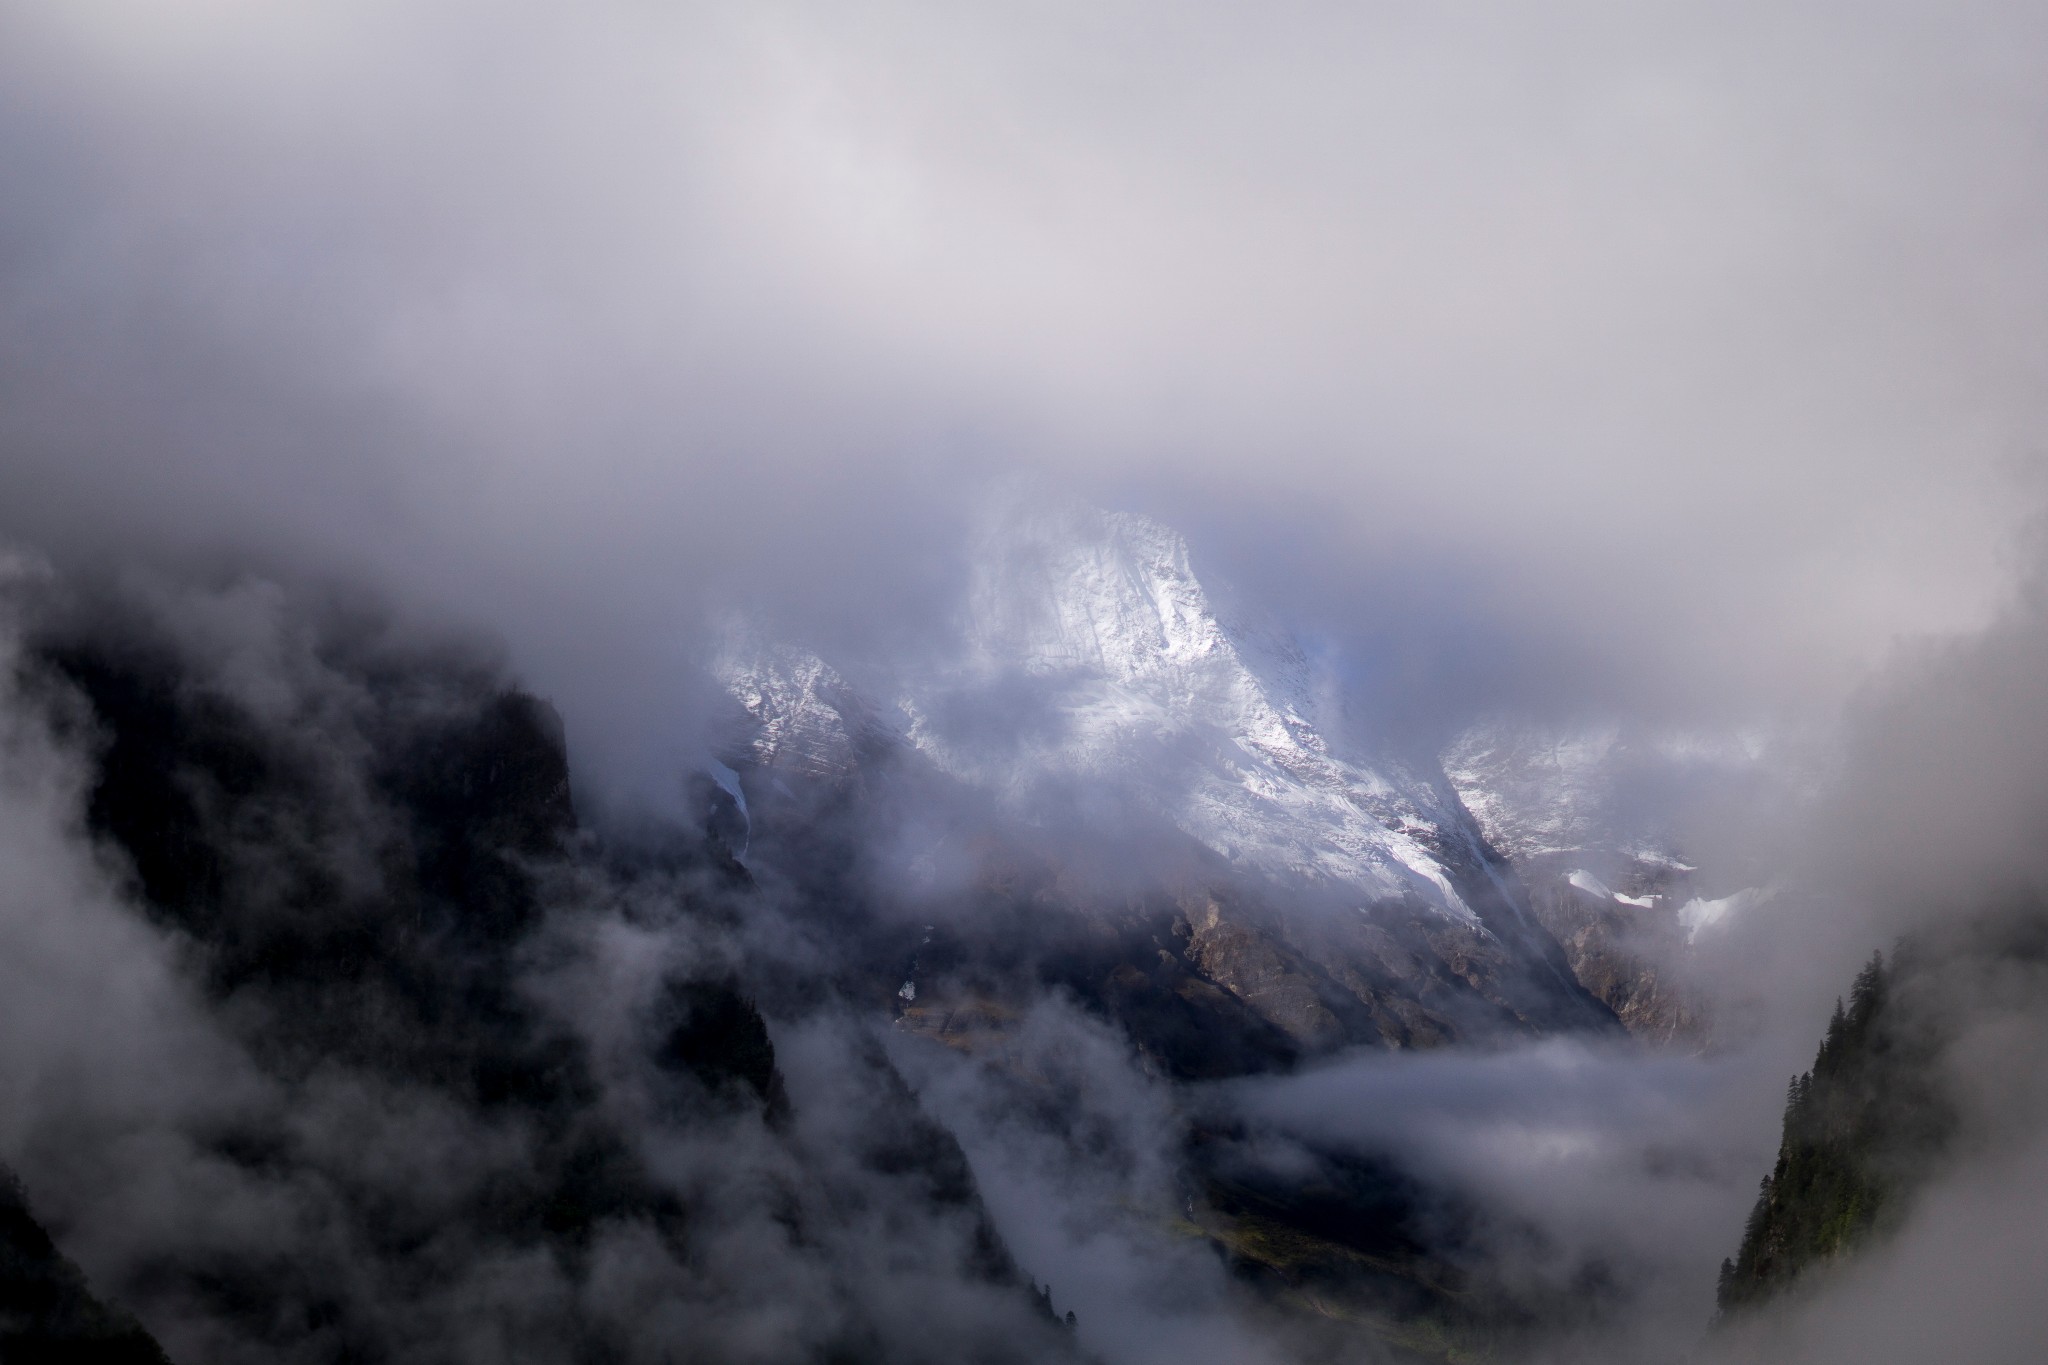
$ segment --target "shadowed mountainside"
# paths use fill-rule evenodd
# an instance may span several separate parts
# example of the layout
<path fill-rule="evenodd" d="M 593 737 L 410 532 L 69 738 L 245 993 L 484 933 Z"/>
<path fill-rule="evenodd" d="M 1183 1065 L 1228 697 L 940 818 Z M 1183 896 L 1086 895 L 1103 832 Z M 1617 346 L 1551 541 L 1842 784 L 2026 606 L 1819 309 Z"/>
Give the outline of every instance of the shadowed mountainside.
<path fill-rule="evenodd" d="M 166 1365 L 161 1347 L 132 1318 L 95 1298 L 78 1268 L 62 1255 L 30 1210 L 24 1193 L 11 1174 L 0 1172 L 0 1359 L 11 1365 Z"/>
<path fill-rule="evenodd" d="M 745 871 L 715 848 L 678 836 L 614 857 L 576 822 L 561 722 L 475 651 L 411 643 L 381 620 L 304 603 L 255 627 L 263 667 L 193 646 L 190 625 L 119 594 L 43 602 L 17 680 L 63 746 L 87 756 L 83 826 L 192 983 L 205 1018 L 247 1062 L 233 1099 L 166 1122 L 165 1140 L 219 1192 L 213 1204 L 132 1221 L 99 1190 L 65 1186 L 60 1134 L 41 1135 L 23 1171 L 96 1229 L 97 1281 L 149 1323 L 177 1359 L 220 1361 L 442 1359 L 624 1360 L 744 1356 L 771 1341 L 779 1359 L 1059 1359 L 1072 1337 L 1045 1316 L 990 1224 L 957 1142 L 925 1116 L 878 1048 L 853 1046 L 838 1063 L 865 1079 L 859 1116 L 795 1114 L 771 1036 L 719 934 L 755 893 Z M 14 1286 L 42 1298 L 19 1331 L 150 1345 L 93 1302 L 17 1200 L 5 1210 Z M 623 979 L 592 948 L 605 932 L 680 945 Z M 919 1295 L 975 1302 L 936 1332 L 901 1317 Z M 721 1287 L 719 1266 L 752 1263 L 743 1293 Z M 849 1251 L 896 1247 L 871 1267 Z"/>

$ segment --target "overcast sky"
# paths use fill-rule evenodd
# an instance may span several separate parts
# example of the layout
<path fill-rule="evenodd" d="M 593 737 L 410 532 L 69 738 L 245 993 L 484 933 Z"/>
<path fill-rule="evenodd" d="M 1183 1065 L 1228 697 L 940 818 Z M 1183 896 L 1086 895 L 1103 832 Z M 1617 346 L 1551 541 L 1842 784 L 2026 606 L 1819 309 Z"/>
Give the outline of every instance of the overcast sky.
<path fill-rule="evenodd" d="M 1202 555 L 1312 623 L 1464 684 L 1461 701 L 1706 713 L 1834 704 L 1899 635 L 1979 625 L 2008 591 L 2037 505 L 2047 290 L 2039 8 L 2014 4 L 1550 4 L 1491 10 L 1424 4 L 679 5 L 72 0 L 0 9 L 0 525 L 58 554 L 107 543 L 246 552 L 360 574 L 507 634 L 523 667 L 578 717 L 665 696 L 699 606 L 753 601 L 858 636 L 911 628 L 946 590 L 963 499 L 1017 471 L 1184 526 Z"/>
<path fill-rule="evenodd" d="M 754 608 L 833 641 L 914 645 L 956 591 L 967 509 L 990 485 L 1023 477 L 1187 530 L 1200 572 L 1231 576 L 1345 656 L 1443 707 L 1717 720 L 1837 709 L 1909 638 L 1998 626 L 1972 646 L 1914 646 L 1850 728 L 1847 789 L 1816 825 L 1817 883 L 1858 875 L 1913 907 L 1793 909 L 1727 949 L 1722 975 L 1777 986 L 1794 1018 L 1743 1102 L 1663 1068 L 1552 1059 L 1623 1096 L 1616 1131 L 1652 1126 L 1684 1103 L 1767 1147 L 1770 1108 L 1854 963 L 1969 875 L 2040 886 L 2048 597 L 2011 606 L 2038 555 L 2048 318 L 2047 8 L 2014 0 L 1454 4 L 1057 0 L 1025 4 L 425 0 L 0 0 L 0 534 L 84 562 L 114 550 L 363 578 L 417 609 L 503 634 L 519 670 L 564 707 L 579 764 L 678 744 L 705 612 Z M 1930 1258 L 1968 1268 L 2033 1341 L 2035 1300 L 2005 1281 L 2047 1201 L 2037 1096 L 2014 1131 L 2002 1218 L 1966 1171 L 1854 1302 L 1913 1305 L 1887 1279 Z M 1641 1198 L 1599 1147 L 1524 1182 L 1540 1194 L 1610 1189 L 1582 1220 L 1634 1218 Z M 1747 1148 L 1728 1162 L 1741 1198 L 1694 1211 L 1674 1259 L 1725 1254 L 1754 1172 Z M 1485 1059 L 1413 1069 L 1463 1094 Z M 1329 1093 L 1392 1084 L 1331 1071 Z"/>

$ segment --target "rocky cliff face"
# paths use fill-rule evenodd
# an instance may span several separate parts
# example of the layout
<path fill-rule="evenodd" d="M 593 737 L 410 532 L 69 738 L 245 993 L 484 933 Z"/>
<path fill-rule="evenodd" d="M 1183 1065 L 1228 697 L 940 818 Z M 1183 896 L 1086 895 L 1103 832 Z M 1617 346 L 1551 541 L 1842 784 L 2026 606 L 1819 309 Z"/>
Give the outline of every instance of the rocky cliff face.
<path fill-rule="evenodd" d="M 1710 1017 L 1701 996 L 1688 982 L 1684 972 L 1688 948 L 1684 928 L 1663 895 L 1650 894 L 1625 897 L 1597 884 L 1590 890 L 1567 877 L 1539 880 L 1530 897 L 1536 916 L 1558 939 L 1577 982 L 1611 1009 L 1630 1034 L 1657 1043 L 1697 1046 L 1709 1036 Z"/>
<path fill-rule="evenodd" d="M 1617 725 L 1555 726 L 1492 718 L 1462 731 L 1441 755 L 1447 778 L 1491 845 L 1511 863 L 1529 894 L 1532 913 L 1561 943 L 1576 979 L 1639 1036 L 1694 1046 L 1704 1041 L 1711 1027 L 1705 1000 L 1686 984 L 1689 944 L 1700 928 L 1766 900 L 1766 890 L 1742 884 L 1742 869 L 1696 867 L 1679 834 L 1687 813 L 1705 802 L 1787 800 L 1766 758 L 1771 743 L 1762 733 L 1631 730 Z"/>
<path fill-rule="evenodd" d="M 1510 867 L 1492 851 L 1442 774 L 1351 736 L 1306 652 L 1280 628 L 1203 583 L 1180 536 L 1141 516 L 1019 502 L 1001 508 L 982 530 L 951 644 L 932 658 L 863 661 L 864 693 L 827 662 L 794 647 L 745 642 L 727 656 L 723 678 L 748 719 L 727 756 L 740 771 L 750 810 L 768 812 L 792 786 L 859 788 L 862 801 L 948 811 L 905 820 L 925 846 L 905 852 L 907 882 L 938 862 L 953 867 L 954 902 L 1003 901 L 1003 912 L 931 911 L 955 938 L 987 937 L 990 925 L 1036 918 L 1035 936 L 1074 920 L 1074 942 L 1119 947 L 1049 953 L 1063 982 L 1127 1020 L 1193 1017 L 1262 1056 L 1295 1056 L 1355 1041 L 1406 1047 L 1498 1032 L 1613 1026 L 1613 1014 L 1581 987 Z M 920 1019 L 955 987 L 929 972 L 913 984 Z"/>

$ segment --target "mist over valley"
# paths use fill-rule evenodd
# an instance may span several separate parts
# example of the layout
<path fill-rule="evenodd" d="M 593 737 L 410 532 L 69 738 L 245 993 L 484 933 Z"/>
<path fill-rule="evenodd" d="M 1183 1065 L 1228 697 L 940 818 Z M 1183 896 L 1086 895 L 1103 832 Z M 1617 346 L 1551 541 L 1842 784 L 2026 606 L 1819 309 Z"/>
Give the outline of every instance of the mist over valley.
<path fill-rule="evenodd" d="M 2017 5 L 1541 6 L 1494 16 L 1409 7 L 631 5 L 0 3 L 0 1358 L 8 1362 L 1417 1362 L 2022 1361 L 2048 1356 L 2036 1279 L 2048 1206 L 2048 570 L 2040 539 L 2042 17 Z"/>

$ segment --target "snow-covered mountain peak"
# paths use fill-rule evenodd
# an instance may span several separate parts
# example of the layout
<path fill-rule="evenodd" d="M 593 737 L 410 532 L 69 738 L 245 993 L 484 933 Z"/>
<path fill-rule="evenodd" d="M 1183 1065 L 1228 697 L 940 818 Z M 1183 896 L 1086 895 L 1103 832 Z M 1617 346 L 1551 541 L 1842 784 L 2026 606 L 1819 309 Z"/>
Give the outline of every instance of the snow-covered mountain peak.
<path fill-rule="evenodd" d="M 979 539 L 968 599 L 969 669 L 984 675 L 1019 672 L 1035 677 L 1104 684 L 1137 712 L 1163 707 L 1168 723 L 1207 715 L 1271 742 L 1293 741 L 1320 749 L 1306 657 L 1272 625 L 1228 618 L 1191 567 L 1189 548 L 1180 534 L 1142 515 L 1071 505 L 1014 508 L 990 522 Z"/>
<path fill-rule="evenodd" d="M 871 701 L 860 694 L 837 670 L 813 653 L 793 646 L 765 644 L 738 627 L 714 667 L 718 679 L 749 716 L 754 727 L 743 743 L 746 760 L 753 766 L 808 776 L 840 777 L 855 770 L 863 747 L 895 737 Z"/>
<path fill-rule="evenodd" d="M 876 670 L 899 680 L 893 708 L 851 695 L 842 677 L 814 657 L 784 649 L 761 663 L 727 666 L 727 685 L 762 727 L 755 748 L 787 767 L 792 745 L 812 743 L 834 756 L 815 765 L 830 771 L 860 728 L 893 711 L 903 717 L 900 736 L 944 771 L 1014 802 L 1027 816 L 1043 793 L 1084 784 L 1098 796 L 1163 819 L 1249 873 L 1310 882 L 1354 895 L 1361 904 L 1393 899 L 1421 902 L 1461 922 L 1478 922 L 1454 884 L 1444 850 L 1471 845 L 1462 811 L 1429 781 L 1392 762 L 1336 751 L 1321 723 L 1311 661 L 1285 630 L 1248 612 L 1224 609 L 1196 572 L 1182 536 L 1144 516 L 1019 500 L 992 516 L 977 536 L 957 649 L 951 657 Z"/>
<path fill-rule="evenodd" d="M 983 663 L 1047 673 L 1081 668 L 1127 683 L 1184 673 L 1188 667 L 1233 653 L 1233 642 L 1191 567 L 1187 543 L 1178 533 L 1142 515 L 1071 506 L 1012 510 L 988 524 L 979 540 L 970 596 L 970 636 Z"/>

